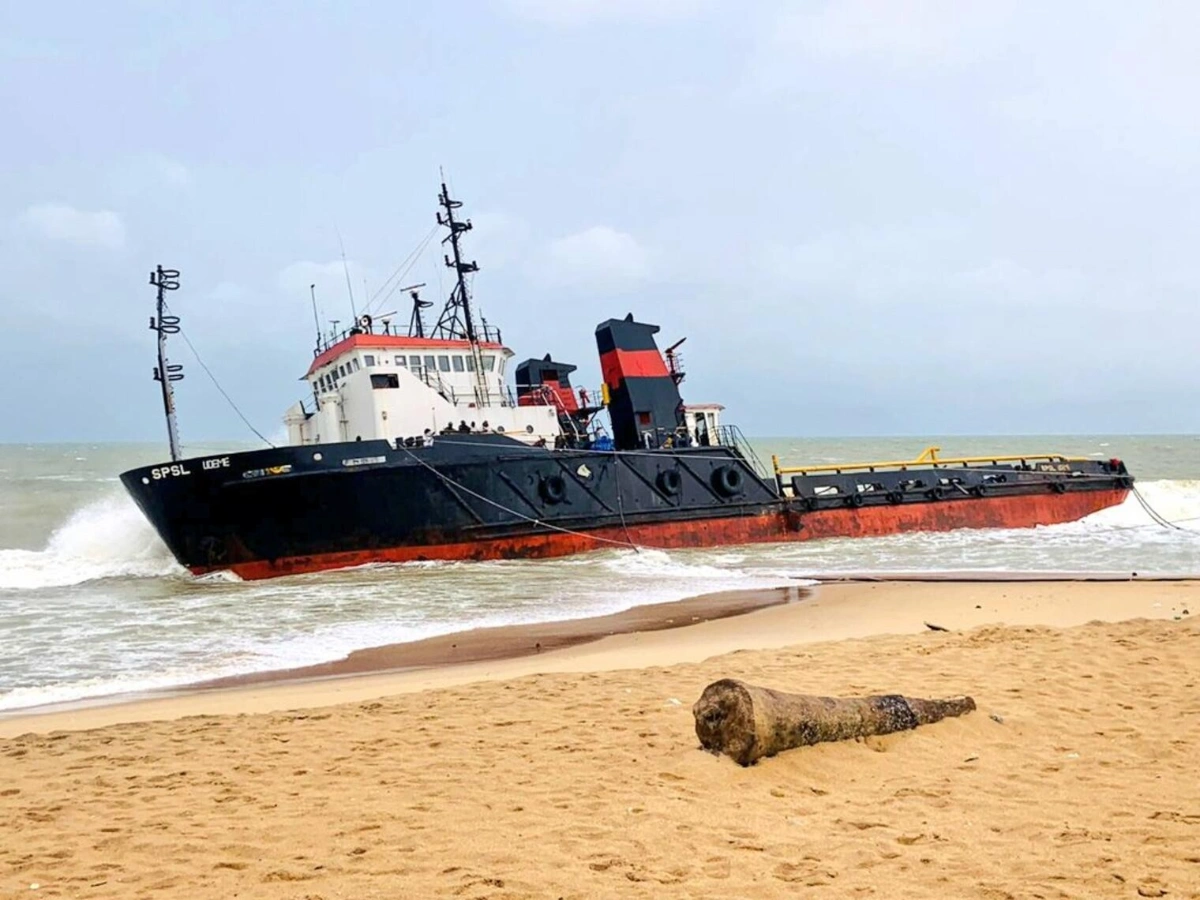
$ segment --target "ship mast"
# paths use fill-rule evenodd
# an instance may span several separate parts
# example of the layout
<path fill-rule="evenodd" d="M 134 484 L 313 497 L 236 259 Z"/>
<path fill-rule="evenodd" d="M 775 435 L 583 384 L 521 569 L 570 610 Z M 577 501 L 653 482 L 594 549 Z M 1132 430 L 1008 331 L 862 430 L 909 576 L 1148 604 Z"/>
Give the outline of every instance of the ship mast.
<path fill-rule="evenodd" d="M 443 180 L 438 200 L 444 211 L 437 214 L 437 223 L 449 229 L 449 233 L 442 241 L 443 245 L 449 242 L 453 257 L 448 254 L 444 255 L 445 265 L 456 272 L 456 282 L 432 333 L 435 338 L 468 341 L 474 363 L 476 387 L 476 402 L 480 407 L 490 405 L 481 349 L 472 314 L 466 276 L 480 270 L 475 260 L 464 262 L 459 237 L 473 227 L 470 220 L 461 221 L 455 218 L 454 211 L 462 206 L 462 202 L 450 198 L 447 186 Z"/>
<path fill-rule="evenodd" d="M 154 379 L 160 383 L 165 416 L 167 423 L 169 446 L 172 462 L 177 461 L 181 456 L 174 401 L 173 383 L 183 379 L 182 365 L 168 363 L 166 353 L 167 336 L 180 332 L 180 320 L 178 316 L 170 315 L 165 312 L 165 293 L 179 289 L 179 271 L 158 266 L 150 275 L 149 283 L 157 289 L 156 317 L 150 319 L 150 329 L 158 333 L 157 346 L 158 365 L 154 369 Z"/>

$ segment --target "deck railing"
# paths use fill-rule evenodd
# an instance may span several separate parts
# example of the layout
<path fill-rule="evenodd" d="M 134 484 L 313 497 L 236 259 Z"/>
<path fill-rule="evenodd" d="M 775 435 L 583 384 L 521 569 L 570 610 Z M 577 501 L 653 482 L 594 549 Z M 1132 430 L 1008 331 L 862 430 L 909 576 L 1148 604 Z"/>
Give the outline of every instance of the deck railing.
<path fill-rule="evenodd" d="M 811 466 L 788 467 L 780 466 L 778 456 L 772 455 L 773 468 L 776 476 L 787 474 L 839 473 L 857 471 L 874 471 L 878 469 L 940 468 L 977 465 L 997 465 L 1003 463 L 1065 463 L 1082 461 L 1086 458 L 1074 457 L 1051 453 L 1016 455 L 939 458 L 940 448 L 930 445 L 916 459 L 912 460 L 826 464 Z"/>
<path fill-rule="evenodd" d="M 720 445 L 732 447 L 751 464 L 760 477 L 767 478 L 769 474 L 766 468 L 738 426 L 730 424 L 723 424 L 718 427 L 718 437 Z"/>

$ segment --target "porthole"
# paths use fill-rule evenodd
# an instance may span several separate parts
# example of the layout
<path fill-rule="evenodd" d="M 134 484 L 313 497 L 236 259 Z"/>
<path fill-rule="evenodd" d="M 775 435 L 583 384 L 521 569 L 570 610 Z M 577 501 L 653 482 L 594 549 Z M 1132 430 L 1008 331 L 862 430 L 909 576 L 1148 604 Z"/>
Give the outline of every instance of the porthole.
<path fill-rule="evenodd" d="M 313 460 L 318 462 L 323 459 L 323 455 L 319 452 L 315 452 L 313 455 Z"/>

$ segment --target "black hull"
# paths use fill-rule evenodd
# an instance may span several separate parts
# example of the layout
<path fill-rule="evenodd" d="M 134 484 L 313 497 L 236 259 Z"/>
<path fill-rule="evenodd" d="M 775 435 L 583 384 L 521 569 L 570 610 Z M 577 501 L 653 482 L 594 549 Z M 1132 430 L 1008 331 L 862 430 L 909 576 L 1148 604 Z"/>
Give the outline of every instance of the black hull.
<path fill-rule="evenodd" d="M 833 476 L 796 479 L 797 496 L 785 496 L 775 479 L 761 478 L 747 460 L 730 446 L 636 452 L 536 449 L 501 435 L 455 435 L 436 438 L 431 446 L 406 449 L 375 441 L 282 448 L 195 459 L 131 470 L 121 480 L 181 564 L 195 573 L 229 569 L 251 579 L 385 561 L 540 557 L 627 545 L 686 547 L 968 527 L 1014 527 L 1068 521 L 1122 501 L 1132 480 L 1100 463 L 1075 464 L 1073 475 L 992 466 L 986 487 L 980 470 L 964 469 L 949 490 L 912 490 L 919 470 L 877 475 L 879 494 L 814 496 L 813 485 L 837 480 Z M 1006 472 L 998 484 L 993 473 Z"/>

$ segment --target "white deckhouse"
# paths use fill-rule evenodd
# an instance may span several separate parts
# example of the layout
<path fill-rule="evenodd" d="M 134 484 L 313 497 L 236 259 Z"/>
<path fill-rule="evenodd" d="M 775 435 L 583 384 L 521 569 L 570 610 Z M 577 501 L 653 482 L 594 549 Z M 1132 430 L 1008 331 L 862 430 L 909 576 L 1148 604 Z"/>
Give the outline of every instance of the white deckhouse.
<path fill-rule="evenodd" d="M 312 388 L 312 402 L 297 402 L 285 414 L 289 443 L 300 445 L 376 439 L 391 441 L 465 427 L 473 432 L 499 432 L 532 443 L 542 440 L 552 443 L 561 432 L 557 407 L 551 403 L 533 404 L 538 398 L 517 398 L 504 381 L 512 351 L 500 343 L 373 333 L 367 318 L 360 326 L 318 354 L 304 377 Z"/>

